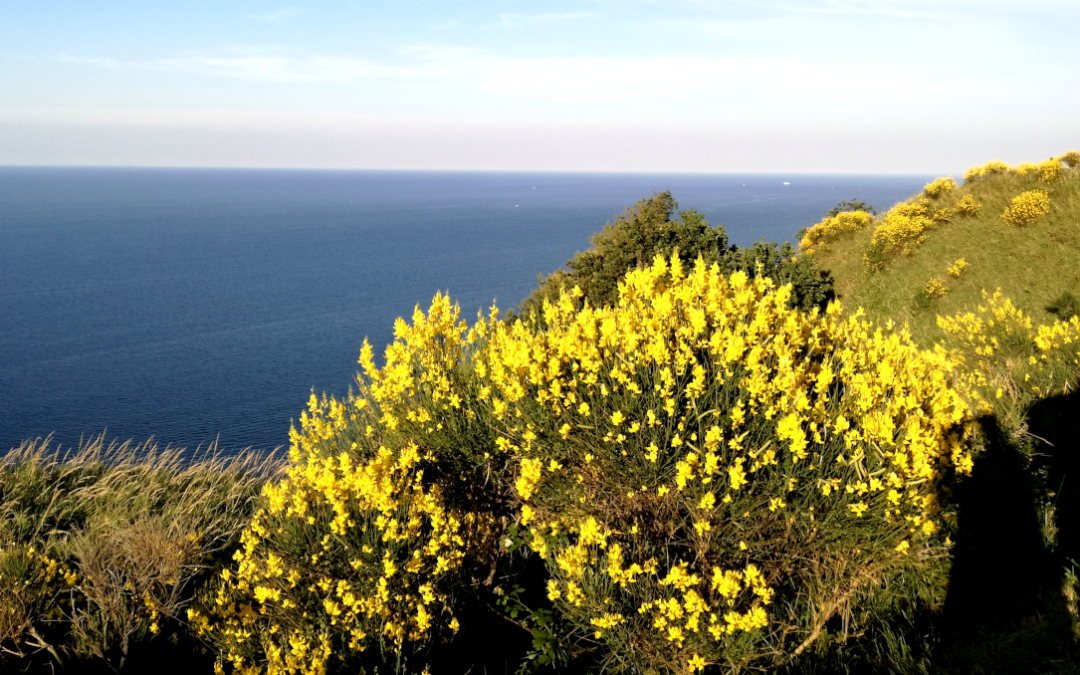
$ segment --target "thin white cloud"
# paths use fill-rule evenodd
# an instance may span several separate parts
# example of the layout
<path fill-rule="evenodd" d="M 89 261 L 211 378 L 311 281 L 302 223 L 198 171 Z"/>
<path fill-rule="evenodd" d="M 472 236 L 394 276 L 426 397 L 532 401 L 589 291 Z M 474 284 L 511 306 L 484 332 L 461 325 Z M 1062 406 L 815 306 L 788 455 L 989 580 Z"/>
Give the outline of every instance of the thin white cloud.
<path fill-rule="evenodd" d="M 209 76 L 254 81 L 277 82 L 321 82 L 346 81 L 370 78 L 402 78 L 410 76 L 409 70 L 376 64 L 364 60 L 317 56 L 296 56 L 257 50 L 252 50 L 236 54 L 216 55 L 197 55 L 136 61 L 96 57 L 81 57 L 62 54 L 56 58 L 60 62 L 93 66 L 106 69 L 124 71 L 149 71 Z"/>
<path fill-rule="evenodd" d="M 743 84 L 757 89 L 780 88 L 787 92 L 830 90 L 871 74 L 868 65 L 733 59 L 675 57 L 665 58 L 600 58 L 596 57 L 530 58 L 497 57 L 474 49 L 415 47 L 401 50 L 396 60 L 384 61 L 255 50 L 223 55 L 198 55 L 138 61 L 94 57 L 58 56 L 60 62 L 123 71 L 151 71 L 269 82 L 374 82 L 412 87 L 467 88 L 528 98 L 583 102 L 618 102 L 670 98 L 670 91 L 687 91 Z"/>
<path fill-rule="evenodd" d="M 512 27 L 520 27 L 544 25 L 591 18 L 596 18 L 600 13 L 590 11 L 586 12 L 544 13 L 500 13 L 500 25 Z"/>
<path fill-rule="evenodd" d="M 1020 12 L 1077 10 L 1078 6 L 1075 0 L 1027 0 L 1023 3 L 1018 3 L 1013 0 L 734 0 L 745 7 L 774 12 L 805 15 L 810 14 L 862 18 L 875 16 L 884 18 L 918 20 L 968 19 L 978 16 L 985 18 L 991 15 L 1014 15 Z M 684 4 L 707 13 L 720 10 L 726 13 L 730 11 L 732 0 L 685 0 Z M 645 4 L 652 4 L 650 0 L 639 0 Z"/>
<path fill-rule="evenodd" d="M 904 1 L 897 2 L 886 0 L 817 0 L 809 2 L 790 2 L 767 0 L 748 0 L 744 3 L 757 8 L 788 13 L 817 14 L 840 16 L 875 16 L 899 19 L 939 20 L 961 16 L 956 12 L 943 11 L 948 6 L 949 2 L 931 3 Z"/>
<path fill-rule="evenodd" d="M 271 23 L 281 23 L 296 16 L 303 14 L 301 10 L 285 7 L 287 8 L 281 8 L 269 13 L 257 13 L 248 15 L 250 18 Z"/>

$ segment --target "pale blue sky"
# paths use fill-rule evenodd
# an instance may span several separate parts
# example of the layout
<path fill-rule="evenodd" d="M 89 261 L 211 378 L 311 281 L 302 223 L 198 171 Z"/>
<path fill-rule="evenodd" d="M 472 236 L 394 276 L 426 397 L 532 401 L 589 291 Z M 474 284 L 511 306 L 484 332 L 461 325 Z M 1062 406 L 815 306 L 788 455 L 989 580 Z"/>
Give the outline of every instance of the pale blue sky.
<path fill-rule="evenodd" d="M 37 164 L 663 171 L 954 172 L 986 159 L 1038 160 L 1080 144 L 1080 50 L 1076 50 L 1080 2 L 1060 0 L 835 0 L 657 1 L 553 0 L 548 2 L 362 1 L 232 2 L 0 0 L 0 164 Z"/>

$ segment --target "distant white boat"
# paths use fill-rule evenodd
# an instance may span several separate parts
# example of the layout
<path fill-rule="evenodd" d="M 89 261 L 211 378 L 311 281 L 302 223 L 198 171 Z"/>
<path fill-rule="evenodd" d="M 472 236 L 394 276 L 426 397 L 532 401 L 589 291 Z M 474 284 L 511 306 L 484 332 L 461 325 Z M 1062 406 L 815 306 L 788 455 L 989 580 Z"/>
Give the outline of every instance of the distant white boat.
<path fill-rule="evenodd" d="M 790 183 L 788 182 L 784 182 L 783 185 L 790 185 Z"/>

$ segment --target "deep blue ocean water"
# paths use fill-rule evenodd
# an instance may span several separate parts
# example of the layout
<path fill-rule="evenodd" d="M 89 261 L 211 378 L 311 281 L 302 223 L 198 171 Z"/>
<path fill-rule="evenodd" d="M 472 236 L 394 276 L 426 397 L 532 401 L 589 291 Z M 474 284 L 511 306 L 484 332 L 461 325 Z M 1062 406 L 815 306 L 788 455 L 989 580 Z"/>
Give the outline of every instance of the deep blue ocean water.
<path fill-rule="evenodd" d="M 65 447 L 97 433 L 195 448 L 217 439 L 226 452 L 248 446 L 267 449 L 286 444 L 290 421 L 298 417 L 311 391 L 343 394 L 352 383 L 362 339 L 367 336 L 379 352 L 391 338 L 393 320 L 429 303 L 436 290 L 448 290 L 469 319 L 496 301 L 503 310 L 521 301 L 535 286 L 537 275 L 557 269 L 618 213 L 654 191 L 670 190 L 683 209 L 694 208 L 725 227 L 733 244 L 792 240 L 798 229 L 816 222 L 842 198 L 860 198 L 882 210 L 918 191 L 932 176 L 681 175 L 531 173 L 44 168 L 0 167 L 0 450 L 48 433 Z"/>

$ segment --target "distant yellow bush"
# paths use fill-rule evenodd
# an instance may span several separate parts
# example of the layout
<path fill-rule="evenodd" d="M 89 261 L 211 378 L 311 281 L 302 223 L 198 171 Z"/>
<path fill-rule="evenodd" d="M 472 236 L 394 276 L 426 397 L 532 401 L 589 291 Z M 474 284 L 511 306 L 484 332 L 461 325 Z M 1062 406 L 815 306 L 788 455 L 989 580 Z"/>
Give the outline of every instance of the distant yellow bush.
<path fill-rule="evenodd" d="M 1013 173 L 1017 176 L 1025 176 L 1029 174 L 1033 175 L 1039 173 L 1040 166 L 1030 162 L 1026 162 L 1019 165 L 1013 169 Z"/>
<path fill-rule="evenodd" d="M 978 179 L 997 174 L 1003 174 L 1009 172 L 1009 167 L 1005 162 L 998 160 L 993 160 L 983 165 L 969 168 L 965 173 L 964 178 L 965 183 L 971 182 Z"/>
<path fill-rule="evenodd" d="M 946 281 L 940 277 L 934 277 L 929 280 L 923 288 L 923 292 L 927 299 L 933 300 L 943 297 L 948 292 L 948 286 Z"/>
<path fill-rule="evenodd" d="M 1050 324 L 1035 325 L 1030 316 L 1017 307 L 999 289 L 992 294 L 983 291 L 984 302 L 973 311 L 963 311 L 951 316 L 938 316 L 937 323 L 947 336 L 947 344 L 954 357 L 966 363 L 975 377 L 974 383 L 981 392 L 977 406 L 983 410 L 988 402 L 1003 398 L 1035 400 L 1060 390 L 1080 373 L 1080 316 L 1074 316 L 1067 321 L 1057 320 Z M 1014 405 L 998 410 L 1006 411 Z"/>
<path fill-rule="evenodd" d="M 941 177 L 936 179 L 924 187 L 924 191 L 927 196 L 931 198 L 936 198 L 946 194 L 957 187 L 955 180 L 951 177 Z"/>
<path fill-rule="evenodd" d="M 955 277 L 959 277 L 963 271 L 968 267 L 968 263 L 964 258 L 960 258 L 953 263 L 953 265 L 948 268 L 947 272 L 949 276 Z"/>
<path fill-rule="evenodd" d="M 1039 174 L 1039 178 L 1041 182 L 1049 183 L 1057 179 L 1062 173 L 1062 165 L 1060 159 L 1055 158 L 1044 161 L 1038 165 Z"/>
<path fill-rule="evenodd" d="M 973 196 L 969 195 L 965 195 L 956 205 L 956 209 L 959 214 L 966 216 L 973 216 L 977 214 L 981 208 L 981 205 L 976 202 Z"/>
<path fill-rule="evenodd" d="M 1028 225 L 1040 217 L 1049 213 L 1050 207 L 1048 193 L 1042 190 L 1033 190 L 1022 193 L 1013 199 L 1011 205 L 1005 209 L 1001 217 L 1008 224 L 1019 227 Z"/>
<path fill-rule="evenodd" d="M 872 240 L 872 247 L 883 256 L 899 254 L 909 255 L 927 238 L 926 231 L 933 226 L 934 220 L 928 215 L 929 199 L 923 198 L 916 202 L 896 204 L 884 217 L 873 233 Z"/>
<path fill-rule="evenodd" d="M 863 229 L 874 220 L 873 214 L 863 211 L 855 211 L 853 212 L 842 212 L 831 218 L 827 217 L 807 230 L 799 245 L 800 250 L 804 253 L 811 254 L 818 250 L 827 250 L 827 242 L 835 239 L 845 233 L 853 232 Z"/>
<path fill-rule="evenodd" d="M 955 214 L 955 210 L 947 207 L 939 208 L 933 213 L 932 220 L 936 223 L 940 223 L 949 222 Z"/>
<path fill-rule="evenodd" d="M 1073 149 L 1059 156 L 1039 163 L 1025 162 L 1011 168 L 1005 163 L 999 160 L 994 160 L 983 165 L 969 168 L 964 175 L 964 182 L 968 183 L 991 175 L 1008 173 L 1020 177 L 1032 175 L 1037 175 L 1041 181 L 1049 183 L 1058 178 L 1062 171 L 1062 162 L 1071 168 L 1080 165 L 1080 154 Z M 927 194 L 931 196 L 929 192 L 929 187 L 945 179 L 939 179 L 930 185 L 926 186 Z"/>

